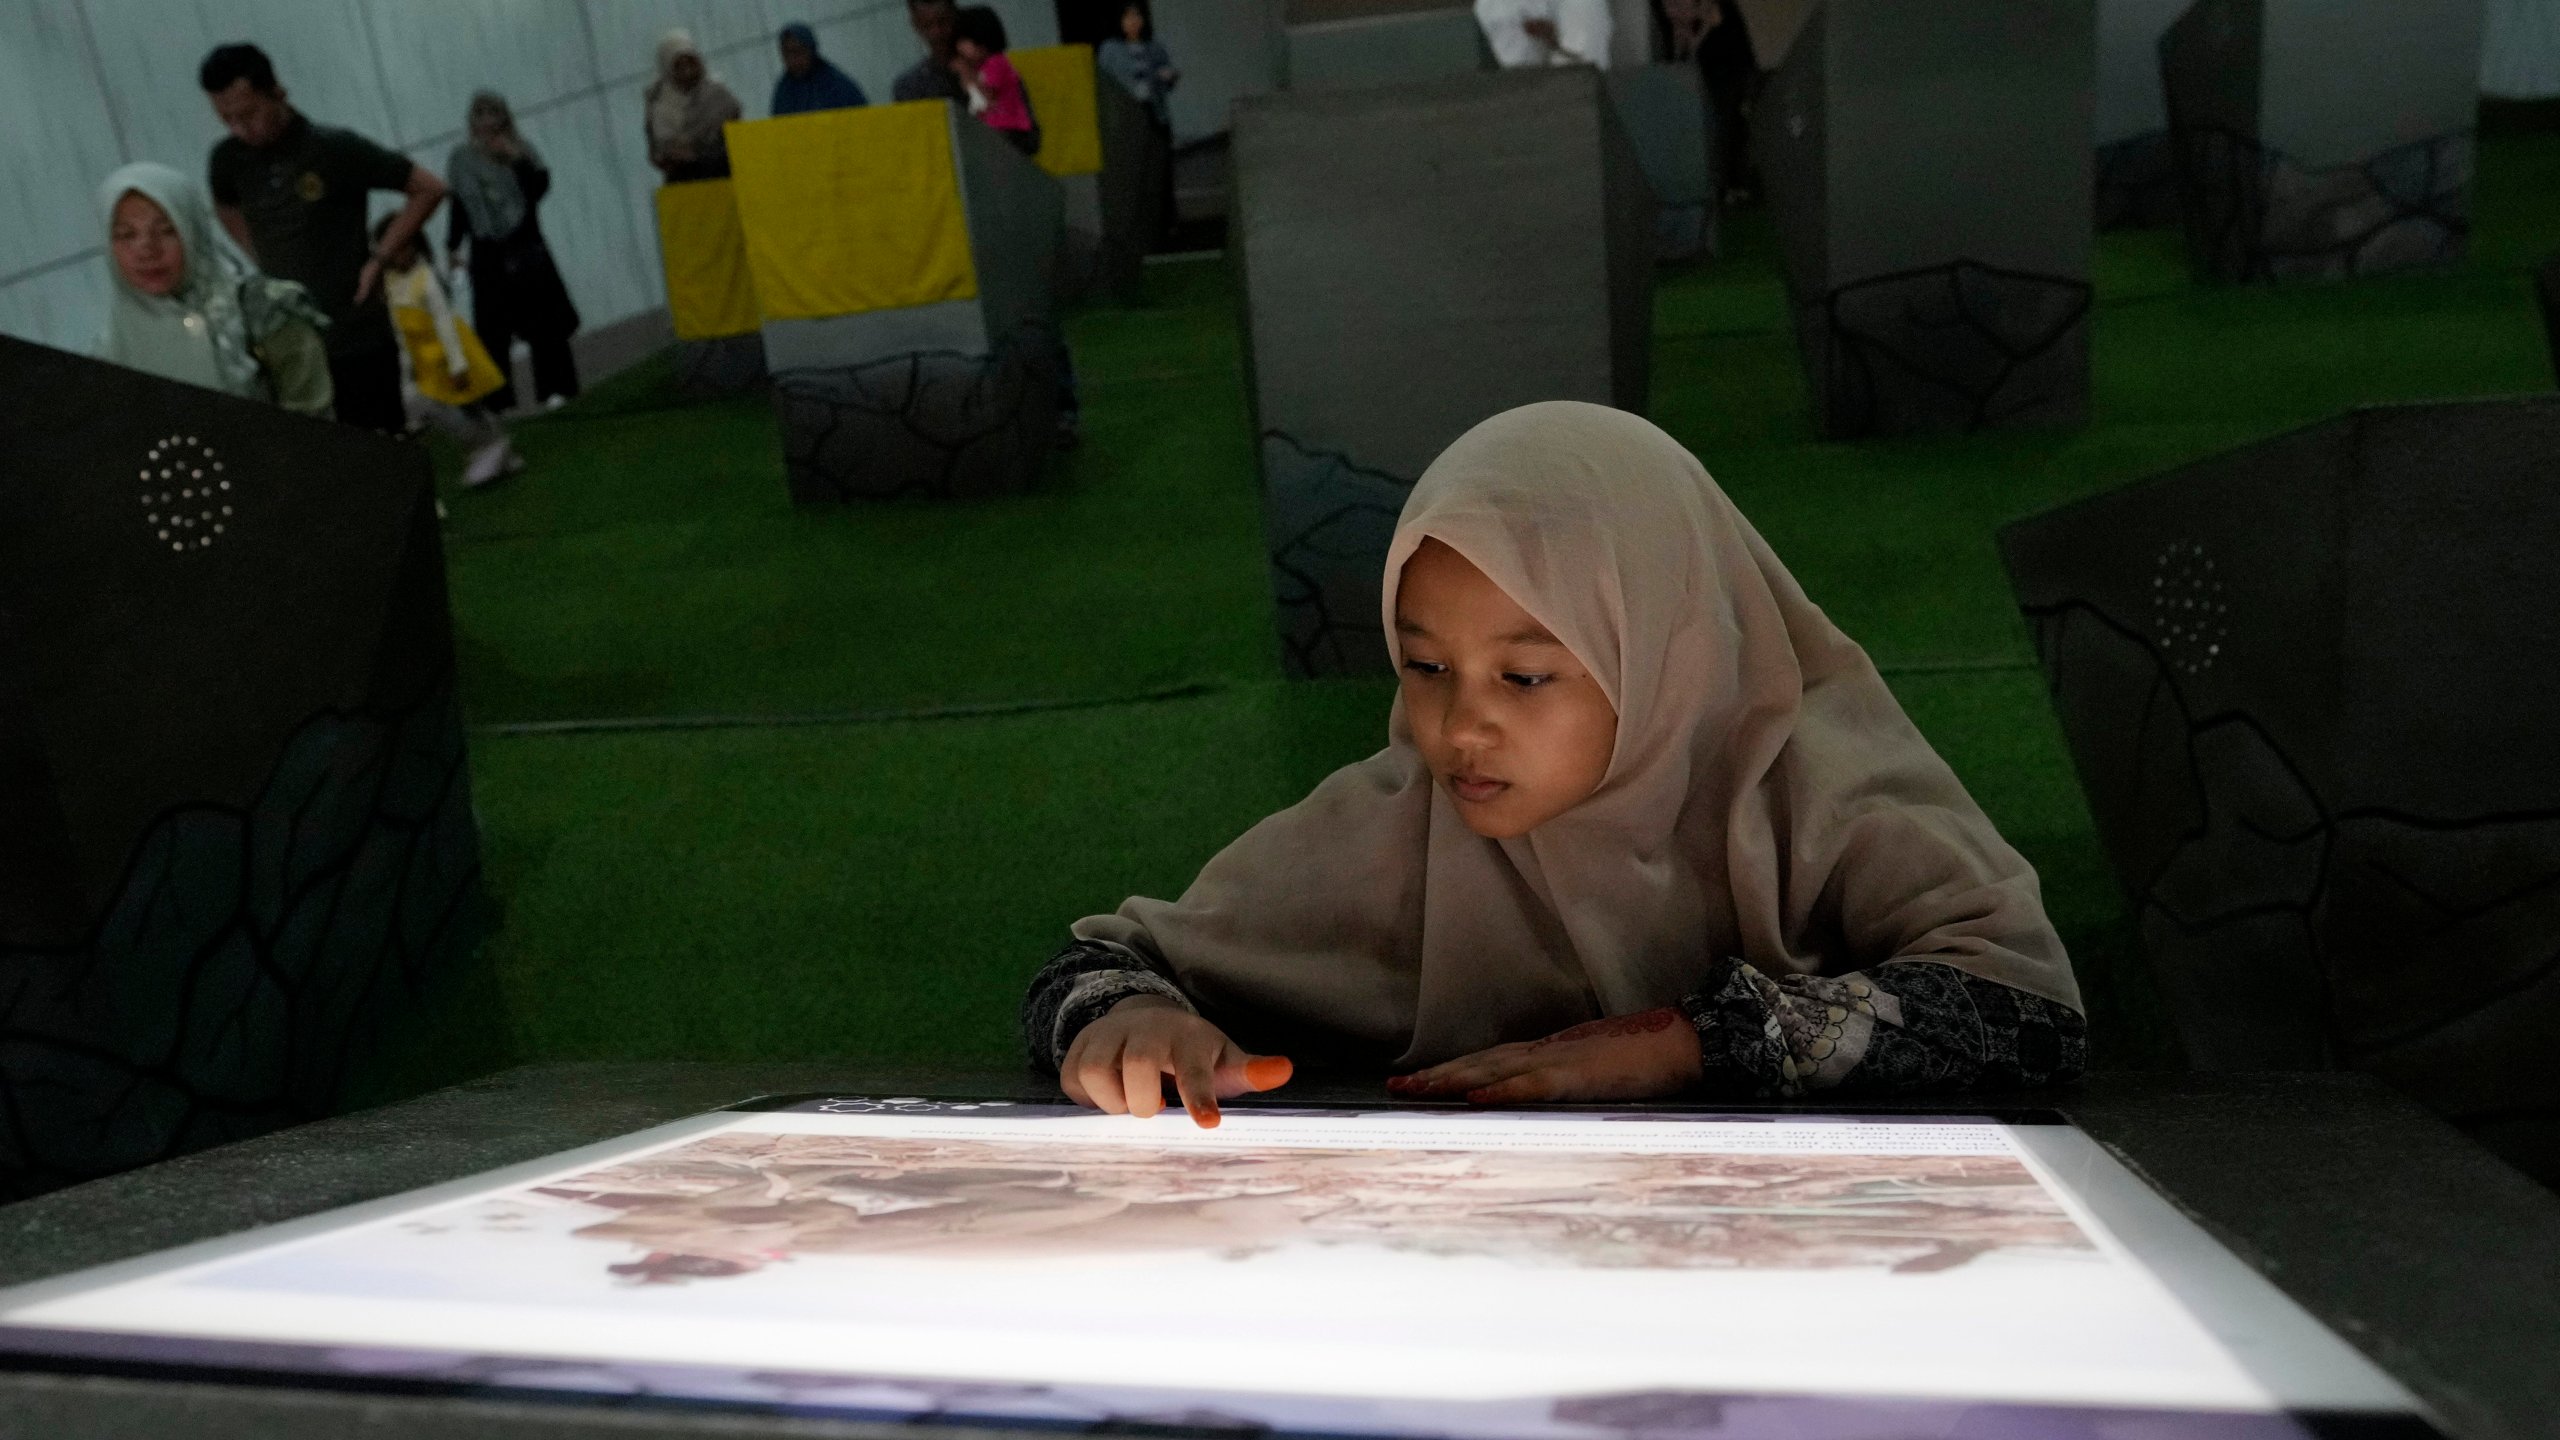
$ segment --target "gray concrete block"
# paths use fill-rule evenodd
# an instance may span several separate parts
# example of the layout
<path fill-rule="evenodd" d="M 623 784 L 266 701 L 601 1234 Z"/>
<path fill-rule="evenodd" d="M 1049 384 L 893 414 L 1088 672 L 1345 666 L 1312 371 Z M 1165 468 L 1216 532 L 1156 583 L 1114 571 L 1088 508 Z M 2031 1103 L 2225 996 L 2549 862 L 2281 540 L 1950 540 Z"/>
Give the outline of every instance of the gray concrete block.
<path fill-rule="evenodd" d="M 1425 4 L 1406 3 L 1313 5 L 1297 0 L 1290 5 L 1287 35 L 1287 84 L 1293 91 L 1396 85 L 1489 69 L 1493 61 L 1469 4 L 1449 5 L 1440 0 Z"/>
<path fill-rule="evenodd" d="M 979 293 L 971 298 L 840 316 L 766 322 L 763 339 L 793 499 L 802 505 L 879 498 L 952 498 L 1024 488 L 1035 480 L 1054 441 L 1069 370 L 1057 324 L 1066 224 L 1066 193 L 1058 182 L 987 127 L 953 108 L 949 130 Z"/>
<path fill-rule="evenodd" d="M 2164 34 L 2192 0 L 2097 0 L 2097 73 L 2094 116 L 2097 218 L 2101 228 L 2170 226 L 2178 222 L 2176 174 L 2162 89 L 2159 46 Z"/>
<path fill-rule="evenodd" d="M 2480 0 L 2197 0 L 2168 31 L 2162 43 L 2162 74 L 2191 254 L 2201 274 L 2236 281 L 2339 278 L 2449 262 L 2462 257 L 2469 231 L 2482 18 Z"/>
<path fill-rule="evenodd" d="M 2532 1164 L 2560 1180 L 2560 1074 L 2547 1061 L 2560 1013 L 2551 937 L 2560 924 L 2560 752 L 2548 740 L 2560 686 L 2549 555 L 2560 546 L 2560 509 L 2547 498 L 2551 456 L 2560 452 L 2560 397 L 2364 409 L 2009 526 L 2000 538 L 2101 843 L 2130 900 L 2146 954 L 2194 1061 L 2215 1068 L 2350 1066 L 2371 1071 Z"/>
<path fill-rule="evenodd" d="M 476 944 L 486 922 L 431 473 L 418 446 L 2 337 L 0 379 L 12 399 L 0 423 L 0 1024 L 0 1200 L 235 1140 L 326 1112 L 387 1029 Z"/>
<path fill-rule="evenodd" d="M 1094 218 L 1098 244 L 1091 287 L 1122 303 L 1135 303 L 1143 294 L 1145 258 L 1171 217 L 1164 215 L 1172 158 L 1169 142 L 1148 111 L 1107 75 L 1098 75 L 1096 85 L 1098 123 L 1104 167 L 1097 177 Z"/>
<path fill-rule="evenodd" d="M 1819 428 L 1839 438 L 2025 423 L 2077 423 L 2086 416 L 2093 212 L 2090 132 L 2094 26 L 2087 0 L 1955 0 L 1923 8 L 1884 0 L 1828 0 L 1805 25 L 1763 95 L 1754 129 Z"/>
<path fill-rule="evenodd" d="M 1487 416 L 1531 401 L 1569 397 L 1640 411 L 1646 403 L 1655 204 L 1596 70 L 1565 69 L 1471 75 L 1384 89 L 1273 96 L 1238 104 L 1236 140 L 1238 212 L 1231 240 L 1244 280 L 1250 372 L 1283 653 L 1291 674 L 1363 673 L 1386 667 L 1376 608 L 1385 534 L 1409 484 L 1450 441 Z"/>
<path fill-rule="evenodd" d="M 1692 64 L 1643 65 L 1610 69 L 1605 83 L 1659 209 L 1656 229 L 1658 256 L 1665 260 L 1689 259 L 1710 252 L 1716 240 L 1720 198 L 1713 170 L 1712 115 L 1698 67 Z"/>

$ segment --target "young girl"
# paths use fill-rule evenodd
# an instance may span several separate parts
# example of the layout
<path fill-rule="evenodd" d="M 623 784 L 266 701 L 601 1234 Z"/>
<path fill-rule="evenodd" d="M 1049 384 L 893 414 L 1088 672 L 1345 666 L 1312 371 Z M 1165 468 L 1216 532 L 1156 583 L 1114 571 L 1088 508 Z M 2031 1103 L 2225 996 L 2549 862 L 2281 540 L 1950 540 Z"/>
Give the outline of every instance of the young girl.
<path fill-rule="evenodd" d="M 1000 16 L 988 6 L 969 6 L 957 12 L 953 72 L 968 93 L 970 111 L 1026 155 L 1035 155 L 1040 147 L 1040 131 L 1021 77 L 1006 56 L 1007 34 Z"/>
<path fill-rule="evenodd" d="M 1644 419 L 1598 406 L 1551 401 L 1493 417 L 1451 445 L 1411 491 L 1387 556 L 1382 617 L 1402 677 L 1385 751 L 1340 771 L 1217 855 L 1178 902 L 1139 898 L 1074 926 L 1075 941 L 1040 972 L 1023 1007 L 1027 1043 L 1077 1101 L 1116 1113 L 1157 1114 L 1168 1077 L 1195 1121 L 1215 1124 L 1218 1099 L 1285 1082 L 1294 1056 L 1395 1071 L 1394 1094 L 1492 1104 L 2038 1084 L 2078 1074 L 2085 1049 L 2077 986 L 2027 863 L 2007 845 L 1903 714 L 1862 650 L 1829 622 L 1692 457 Z"/>
<path fill-rule="evenodd" d="M 455 316 L 421 238 L 414 237 L 385 266 L 385 293 L 424 421 L 440 428 L 470 451 L 461 483 L 478 488 L 524 466 L 487 399 L 505 387 L 507 377 L 473 332 Z M 392 217 L 375 226 L 374 241 L 379 247 Z"/>

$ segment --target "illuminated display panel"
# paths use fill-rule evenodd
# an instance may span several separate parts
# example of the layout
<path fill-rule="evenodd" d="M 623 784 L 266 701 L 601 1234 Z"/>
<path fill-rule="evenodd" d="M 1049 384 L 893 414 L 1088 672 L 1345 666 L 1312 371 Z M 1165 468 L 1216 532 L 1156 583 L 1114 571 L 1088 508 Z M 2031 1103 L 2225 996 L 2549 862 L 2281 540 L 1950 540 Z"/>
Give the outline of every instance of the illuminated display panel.
<path fill-rule="evenodd" d="M 456 1387 L 1025 1424 L 1176 1423 L 1341 1436 L 1559 1437 L 1946 1434 L 2296 1436 L 2318 1415 L 2365 1416 L 2377 1433 L 2431 1434 L 2409 1395 L 2216 1245 L 2072 1127 L 1960 1117 L 1232 1110 L 1216 1131 L 1047 1106 L 830 1097 L 702 1117 L 477 1178 L 0 1294 L 0 1346 L 21 1365 L 152 1367 L 450 1392 Z"/>

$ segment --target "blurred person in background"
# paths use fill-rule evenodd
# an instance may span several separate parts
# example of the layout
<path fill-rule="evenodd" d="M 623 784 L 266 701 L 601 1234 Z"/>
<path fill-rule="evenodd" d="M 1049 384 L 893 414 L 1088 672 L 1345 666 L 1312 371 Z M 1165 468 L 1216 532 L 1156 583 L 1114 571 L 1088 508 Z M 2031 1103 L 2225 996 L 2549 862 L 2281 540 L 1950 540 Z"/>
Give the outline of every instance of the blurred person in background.
<path fill-rule="evenodd" d="M 409 404 L 418 421 L 445 431 L 468 451 L 462 485 L 477 488 L 523 467 L 490 401 L 506 384 L 499 364 L 475 334 L 455 317 L 423 237 L 413 238 L 386 256 L 385 287 L 394 323 L 408 366 Z"/>
<path fill-rule="evenodd" d="M 866 107 L 867 97 L 857 82 L 820 54 L 815 31 L 809 24 L 794 22 L 781 30 L 778 42 L 784 71 L 774 85 L 770 113 L 775 117 L 837 109 Z"/>
<path fill-rule="evenodd" d="M 321 335 L 329 323 L 302 285 L 262 274 L 224 249 L 217 236 L 213 205 L 201 186 L 168 166 L 146 162 L 123 166 L 102 182 L 96 197 L 106 233 L 111 281 L 108 318 L 95 353 L 102 359 L 163 378 L 276 404 L 295 413 L 330 419 L 332 402 L 331 364 Z"/>
<path fill-rule="evenodd" d="M 953 71 L 959 8 L 955 0 L 907 0 L 910 23 L 927 53 L 922 60 L 897 76 L 893 84 L 893 99 L 898 102 L 941 99 L 966 103 L 967 92 Z"/>
<path fill-rule="evenodd" d="M 1168 94 L 1180 81 L 1180 73 L 1164 46 L 1156 39 L 1148 0 L 1130 0 L 1119 13 L 1119 35 L 1104 41 L 1096 50 L 1098 66 L 1146 109 L 1164 151 L 1156 179 L 1161 209 L 1160 230 L 1170 230 L 1179 220 L 1171 160 L 1173 143 Z"/>
<path fill-rule="evenodd" d="M 455 266 L 466 268 L 470 281 L 474 325 L 502 374 L 502 384 L 487 402 L 500 412 L 514 408 L 518 400 L 511 377 L 513 343 L 521 337 L 530 347 L 535 388 L 542 403 L 554 409 L 580 394 L 580 380 L 570 340 L 582 323 L 539 225 L 538 205 L 551 186 L 551 176 L 538 151 L 521 136 L 506 100 L 484 90 L 472 98 L 467 117 L 467 137 L 448 156 L 447 179 L 454 196 L 446 243 Z"/>
<path fill-rule="evenodd" d="M 660 38 L 656 52 L 656 77 L 645 93 L 648 155 L 668 184 L 728 177 L 730 168 L 723 126 L 742 117 L 742 107 L 734 94 L 710 71 L 700 50 L 686 29 L 673 29 Z"/>
<path fill-rule="evenodd" d="M 970 113 L 1002 136 L 1025 156 L 1036 156 L 1041 146 L 1041 131 L 1025 84 L 1007 56 L 1008 36 L 1000 16 L 988 6 L 969 6 L 958 12 L 952 65 L 954 74 L 964 88 Z"/>
<path fill-rule="evenodd" d="M 369 193 L 382 190 L 406 196 L 384 238 L 393 249 L 418 235 L 448 193 L 443 181 L 405 156 L 350 131 L 313 123 L 293 109 L 266 54 L 246 43 L 218 46 L 201 64 L 198 80 L 229 134 L 210 154 L 208 188 L 222 225 L 261 271 L 302 285 L 329 320 L 324 336 L 332 375 L 334 416 L 342 422 L 397 435 L 407 430 L 399 379 L 399 350 L 380 291 L 383 258 L 368 241 Z"/>
<path fill-rule="evenodd" d="M 1474 13 L 1498 63 L 1505 68 L 1526 68 L 1555 65 L 1584 64 L 1607 68 L 1615 23 L 1607 0 L 1475 0 Z"/>

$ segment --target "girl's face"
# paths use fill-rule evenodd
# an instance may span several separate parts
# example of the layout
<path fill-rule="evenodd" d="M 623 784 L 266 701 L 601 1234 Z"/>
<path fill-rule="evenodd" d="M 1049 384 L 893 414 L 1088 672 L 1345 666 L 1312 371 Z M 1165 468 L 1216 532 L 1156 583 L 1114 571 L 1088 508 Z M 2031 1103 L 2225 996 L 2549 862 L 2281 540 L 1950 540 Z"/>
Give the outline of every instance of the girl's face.
<path fill-rule="evenodd" d="M 122 279 L 136 291 L 160 298 L 174 293 L 182 286 L 185 274 L 185 248 L 179 231 L 161 206 L 138 191 L 127 191 L 113 209 L 110 226 L 110 249 Z"/>
<path fill-rule="evenodd" d="M 976 67 L 982 64 L 990 52 L 973 40 L 965 38 L 955 40 L 955 53 L 969 66 Z"/>
<path fill-rule="evenodd" d="M 1123 9 L 1120 19 L 1121 33 L 1126 40 L 1134 44 L 1142 41 L 1146 24 L 1146 14 L 1137 6 L 1129 6 Z"/>
<path fill-rule="evenodd" d="M 1525 834 L 1590 796 L 1605 778 L 1614 749 L 1617 715 L 1596 680 L 1570 650 L 1458 551 L 1435 539 L 1425 541 L 1404 566 L 1397 598 L 1397 626 L 1403 657 L 1401 689 L 1418 748 L 1469 829 L 1489 839 Z"/>

